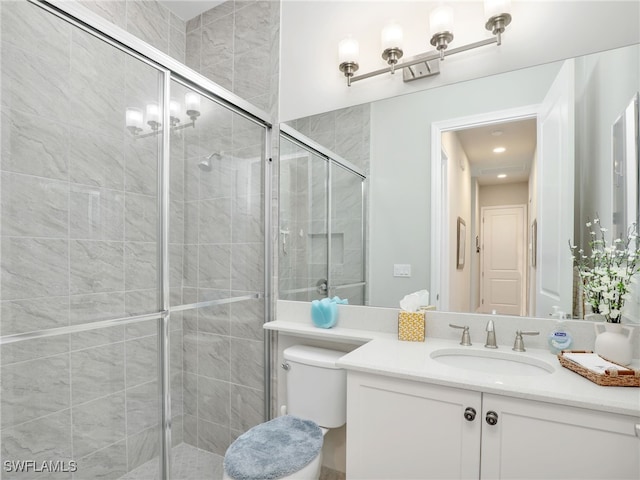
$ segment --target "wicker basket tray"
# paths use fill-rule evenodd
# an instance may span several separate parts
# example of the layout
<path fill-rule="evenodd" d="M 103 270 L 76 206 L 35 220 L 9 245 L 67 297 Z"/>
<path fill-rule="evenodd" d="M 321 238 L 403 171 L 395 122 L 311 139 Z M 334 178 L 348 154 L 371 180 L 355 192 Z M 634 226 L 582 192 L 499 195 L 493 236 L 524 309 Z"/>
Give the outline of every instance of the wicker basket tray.
<path fill-rule="evenodd" d="M 594 353 L 590 351 L 569 350 L 561 352 L 558 356 L 559 361 L 562 366 L 577 373 L 598 385 L 606 386 L 640 387 L 640 370 L 636 370 L 630 369 L 626 371 L 606 370 L 604 374 L 598 374 L 580 365 L 565 357 L 563 353 Z M 621 366 L 622 368 L 629 368 Z"/>

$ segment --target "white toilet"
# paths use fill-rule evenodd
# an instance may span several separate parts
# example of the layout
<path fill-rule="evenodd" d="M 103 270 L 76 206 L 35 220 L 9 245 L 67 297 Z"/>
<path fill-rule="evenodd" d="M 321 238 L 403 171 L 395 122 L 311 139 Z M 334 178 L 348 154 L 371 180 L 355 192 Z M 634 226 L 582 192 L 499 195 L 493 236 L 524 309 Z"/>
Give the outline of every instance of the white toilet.
<path fill-rule="evenodd" d="M 224 463 L 225 469 L 223 478 L 227 480 L 270 479 L 319 479 L 322 460 L 322 440 L 328 429 L 341 427 L 346 421 L 346 371 L 336 366 L 336 361 L 346 353 L 315 347 L 296 345 L 284 350 L 287 393 L 287 415 L 256 426 L 243 434 L 228 448 Z"/>

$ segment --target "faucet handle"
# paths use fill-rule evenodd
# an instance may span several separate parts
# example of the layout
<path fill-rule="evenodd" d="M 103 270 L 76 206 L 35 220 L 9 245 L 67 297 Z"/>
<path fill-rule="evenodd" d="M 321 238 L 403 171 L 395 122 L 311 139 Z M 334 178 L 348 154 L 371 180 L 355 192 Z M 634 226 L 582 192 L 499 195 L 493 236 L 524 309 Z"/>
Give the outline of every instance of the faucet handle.
<path fill-rule="evenodd" d="M 463 330 L 461 339 L 460 344 L 464 346 L 471 346 L 472 344 L 470 340 L 469 330 L 469 326 L 462 326 L 451 324 L 449 324 L 450 327 Z"/>
<path fill-rule="evenodd" d="M 526 351 L 522 335 L 538 335 L 541 333 L 538 331 L 520 331 L 516 331 L 516 335 L 514 343 L 512 350 L 519 352 L 523 352 Z"/>

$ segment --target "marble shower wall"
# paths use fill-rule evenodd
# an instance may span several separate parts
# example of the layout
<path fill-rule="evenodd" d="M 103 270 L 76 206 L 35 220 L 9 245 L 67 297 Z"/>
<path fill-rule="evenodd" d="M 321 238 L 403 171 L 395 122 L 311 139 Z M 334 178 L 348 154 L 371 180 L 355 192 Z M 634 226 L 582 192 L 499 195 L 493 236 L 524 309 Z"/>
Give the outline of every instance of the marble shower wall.
<path fill-rule="evenodd" d="M 159 74 L 155 70 L 25 1 L 0 2 L 2 63 L 1 100 L 0 227 L 1 231 L 0 282 L 0 335 L 81 324 L 157 311 L 157 136 L 135 141 L 124 127 L 124 109 L 159 100 Z M 1 454 L 3 460 L 76 460 L 79 468 L 76 478 L 116 478 L 157 455 L 158 447 L 157 337 L 155 320 L 5 345 L 1 356 Z M 176 20 L 152 2 L 90 2 L 89 6 L 105 11 L 126 12 L 124 25 L 137 34 L 153 36 L 147 25 L 175 30 Z M 176 323 L 172 335 L 172 359 L 181 364 L 181 325 Z M 174 402 L 175 412 L 181 414 L 181 367 L 172 372 L 178 386 Z M 175 418 L 174 441 L 182 441 L 181 421 Z M 175 40 L 165 50 L 184 44 L 184 35 L 168 35 Z M 3 471 L 3 480 L 14 476 Z"/>
<path fill-rule="evenodd" d="M 263 130 L 247 120 L 220 107 L 212 106 L 211 127 L 201 129 L 202 135 L 185 136 L 184 205 L 184 303 L 264 292 L 264 237 Z M 251 300 L 184 313 L 183 373 L 184 377 L 184 442 L 221 455 L 237 436 L 263 420 L 264 400 L 263 379 L 264 351 L 262 325 L 264 321 L 264 300 Z M 279 53 L 279 2 L 230 0 L 188 21 L 186 25 L 186 65 L 277 118 Z M 212 153 L 212 171 L 198 169 L 199 163 Z M 223 276 L 215 272 L 229 272 Z"/>
<path fill-rule="evenodd" d="M 297 191 L 298 198 L 289 209 L 285 204 L 284 209 L 294 220 L 295 225 L 291 230 L 295 232 L 308 231 L 312 238 L 308 239 L 295 235 L 290 236 L 291 248 L 296 254 L 284 257 L 280 251 L 280 288 L 293 284 L 297 288 L 313 286 L 326 268 L 326 241 L 322 243 L 319 227 L 326 225 L 326 212 L 318 210 L 322 201 L 318 187 L 322 182 L 322 174 L 314 170 L 309 172 L 307 166 L 302 173 L 299 163 L 296 167 L 297 175 L 289 173 L 286 181 L 291 183 L 291 196 Z M 332 188 L 332 283 L 336 285 L 363 282 L 362 274 L 365 248 L 360 227 L 362 221 L 361 184 L 358 177 L 334 166 Z M 370 107 L 365 104 L 303 118 L 288 122 L 294 129 L 358 167 L 367 175 L 369 171 L 370 131 Z M 365 304 L 365 290 L 361 287 L 352 287 L 331 292 L 349 300 L 353 304 Z M 313 292 L 303 299 L 299 293 L 292 298 L 280 295 L 281 299 L 309 300 L 318 296 Z M 314 192 L 310 198 L 306 199 L 307 192 Z M 309 188 L 310 177 L 315 188 Z M 281 201 L 288 200 L 286 194 Z M 323 167 L 315 165 L 315 170 Z"/>
<path fill-rule="evenodd" d="M 279 263 L 279 297 L 283 299 L 305 301 L 309 301 L 324 297 L 314 289 L 301 292 L 297 290 L 314 287 L 319 280 L 327 278 L 327 233 L 328 229 L 327 206 L 327 186 L 328 162 L 322 158 L 311 155 L 299 146 L 285 139 L 281 139 L 281 161 L 280 228 L 278 249 Z M 286 234 L 286 243 L 283 242 Z"/>
<path fill-rule="evenodd" d="M 184 157 L 182 202 L 183 218 L 182 300 L 185 304 L 264 293 L 264 184 L 263 180 L 265 129 L 245 118 L 203 97 L 197 128 L 182 131 Z M 236 436 L 263 420 L 263 345 L 264 299 L 259 299 L 185 311 L 183 329 L 184 441 L 222 456 Z M 183 93 L 178 85 L 172 85 L 173 91 Z"/>
<path fill-rule="evenodd" d="M 0 334 L 7 335 L 157 311 L 156 186 L 158 144 L 155 137 L 134 141 L 124 127 L 124 110 L 130 106 L 141 107 L 159 98 L 159 77 L 152 69 L 22 0 L 0 3 L 2 30 L 2 155 L 0 175 L 1 209 Z M 1 451 L 3 459 L 78 460 L 81 478 L 116 478 L 158 454 L 157 358 L 155 321 L 29 341 L 3 347 L 1 358 Z M 264 291 L 263 203 L 262 162 L 263 130 L 218 106 L 208 120 L 200 119 L 208 133 L 172 135 L 170 260 L 172 305 Z M 237 435 L 263 420 L 263 342 L 264 300 L 255 300 L 172 315 L 171 368 L 174 445 L 184 441 L 221 454 Z M 277 109 L 279 2 L 228 2 L 200 17 L 199 62 L 216 82 L 226 70 L 227 87 L 273 114 Z M 88 8 L 177 59 L 188 59 L 187 29 L 195 40 L 195 30 L 154 1 L 104 1 L 81 2 Z M 211 19 L 226 10 L 233 22 L 233 35 L 210 42 Z M 222 48 L 233 60 L 211 67 L 209 54 L 221 40 L 230 43 Z M 215 150 L 226 158 L 205 175 L 196 164 Z"/>
<path fill-rule="evenodd" d="M 280 2 L 271 0 L 229 0 L 188 21 L 186 27 L 186 65 L 192 68 L 227 89 L 277 118 L 278 97 L 279 57 Z"/>
<path fill-rule="evenodd" d="M 79 3 L 119 27 L 125 30 L 179 61 L 185 64 L 186 34 L 186 22 L 155 0 L 80 0 Z"/>

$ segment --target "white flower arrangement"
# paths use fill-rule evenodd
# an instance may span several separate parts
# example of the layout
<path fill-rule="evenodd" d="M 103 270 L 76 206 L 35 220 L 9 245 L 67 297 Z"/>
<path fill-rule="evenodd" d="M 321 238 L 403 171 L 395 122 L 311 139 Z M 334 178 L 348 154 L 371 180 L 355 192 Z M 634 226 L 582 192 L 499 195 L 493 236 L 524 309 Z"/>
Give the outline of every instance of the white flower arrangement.
<path fill-rule="evenodd" d="M 569 245 L 582 282 L 585 299 L 591 305 L 593 313 L 598 313 L 604 316 L 607 322 L 614 323 L 620 323 L 622 310 L 625 302 L 629 297 L 630 285 L 638 281 L 633 278 L 640 270 L 640 243 L 638 239 L 638 228 L 635 223 L 629 228 L 626 239 L 617 238 L 608 245 L 605 235 L 608 230 L 600 225 L 600 219 L 596 218 L 591 222 L 586 223 L 590 238 L 589 244 L 590 252 L 588 253 L 574 245 Z"/>

